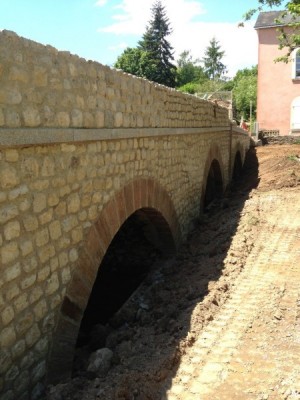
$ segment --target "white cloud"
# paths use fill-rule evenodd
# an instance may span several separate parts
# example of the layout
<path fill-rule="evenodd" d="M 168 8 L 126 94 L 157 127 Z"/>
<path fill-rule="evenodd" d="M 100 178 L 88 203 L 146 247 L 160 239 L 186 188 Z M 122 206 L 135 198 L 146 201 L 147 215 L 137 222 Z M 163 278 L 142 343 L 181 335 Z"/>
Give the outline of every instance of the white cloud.
<path fill-rule="evenodd" d="M 122 42 L 118 43 L 119 44 L 113 46 L 109 46 L 109 50 L 116 51 L 123 50 L 127 48 L 128 47 L 129 47 L 127 43 L 125 42 Z"/>
<path fill-rule="evenodd" d="M 176 0 L 176 7 L 173 0 L 164 0 L 163 3 L 173 31 L 168 39 L 172 46 L 176 51 L 174 55 L 176 60 L 183 50 L 190 50 L 194 58 L 203 58 L 205 49 L 209 45 L 209 41 L 214 37 L 219 41 L 221 48 L 225 51 L 224 62 L 228 69 L 228 75 L 233 76 L 237 70 L 257 63 L 257 40 L 256 33 L 250 23 L 246 23 L 244 28 L 238 28 L 238 21 L 235 23 L 225 23 L 203 22 L 199 22 L 199 16 L 205 14 L 205 10 L 201 2 L 193 0 Z M 153 0 L 122 0 L 119 5 L 115 6 L 114 22 L 98 31 L 119 35 L 136 35 L 138 41 L 144 32 L 147 24 L 151 18 L 151 8 L 153 4 Z"/>
<path fill-rule="evenodd" d="M 115 6 L 116 13 L 112 19 L 119 21 L 98 30 L 100 32 L 114 33 L 118 35 L 123 34 L 128 34 L 141 35 L 145 32 L 145 28 L 151 17 L 151 8 L 153 4 L 153 0 L 122 0 L 118 6 Z M 176 6 L 174 6 L 174 0 L 165 0 L 163 4 L 166 10 L 166 14 L 170 21 L 171 27 L 173 27 L 180 22 L 182 24 L 188 23 L 190 21 L 195 17 L 204 13 L 204 9 L 198 1 L 190 0 L 176 0 Z"/>
<path fill-rule="evenodd" d="M 108 0 L 97 0 L 97 3 L 96 1 L 95 6 L 100 6 L 101 7 L 105 5 L 106 5 L 107 1 Z"/>
<path fill-rule="evenodd" d="M 179 30 L 175 29 L 170 39 L 172 46 L 176 49 L 175 56 L 175 60 L 183 50 L 190 50 L 193 57 L 201 59 L 204 55 L 205 50 L 209 44 L 210 40 L 215 37 L 225 54 L 222 62 L 227 66 L 228 72 L 228 76 L 234 76 L 237 70 L 257 63 L 257 34 L 250 23 L 246 23 L 244 27 L 238 27 L 238 23 L 213 23 L 195 22 L 186 25 Z"/>

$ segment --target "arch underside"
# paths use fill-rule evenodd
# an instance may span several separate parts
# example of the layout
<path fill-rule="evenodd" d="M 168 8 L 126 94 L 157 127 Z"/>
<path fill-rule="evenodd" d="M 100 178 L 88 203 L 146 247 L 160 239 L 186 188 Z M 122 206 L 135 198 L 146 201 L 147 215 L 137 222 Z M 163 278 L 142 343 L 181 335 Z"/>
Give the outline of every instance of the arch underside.
<path fill-rule="evenodd" d="M 148 233 L 164 255 L 169 255 L 175 252 L 177 246 L 181 239 L 181 233 L 175 209 L 168 193 L 157 183 L 150 178 L 133 180 L 114 196 L 103 209 L 99 217 L 90 229 L 88 234 L 80 251 L 79 257 L 69 284 L 58 316 L 57 325 L 52 342 L 52 347 L 49 358 L 47 372 L 47 383 L 54 383 L 60 382 L 70 377 L 72 368 L 75 347 L 82 318 L 85 310 L 101 263 L 113 238 L 127 219 L 135 213 L 146 222 L 149 229 Z"/>
<path fill-rule="evenodd" d="M 221 196 L 225 188 L 224 185 L 224 166 L 221 154 L 219 148 L 215 143 L 211 147 L 206 159 L 205 167 L 204 167 L 202 191 L 200 208 L 202 212 L 209 202 L 213 200 L 213 198 Z"/>

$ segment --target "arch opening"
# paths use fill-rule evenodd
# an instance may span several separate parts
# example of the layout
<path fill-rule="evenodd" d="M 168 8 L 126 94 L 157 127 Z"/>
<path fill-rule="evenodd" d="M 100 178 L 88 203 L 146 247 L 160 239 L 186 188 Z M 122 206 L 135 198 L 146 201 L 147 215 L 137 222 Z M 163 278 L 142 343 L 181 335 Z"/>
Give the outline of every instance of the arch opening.
<path fill-rule="evenodd" d="M 233 169 L 232 176 L 233 181 L 237 181 L 241 177 L 243 168 L 242 158 L 241 157 L 241 153 L 238 151 L 237 150 L 235 157 Z"/>
<path fill-rule="evenodd" d="M 207 177 L 205 190 L 204 201 L 204 209 L 214 200 L 222 197 L 223 191 L 223 183 L 222 174 L 219 162 L 215 159 L 214 159 L 211 164 Z"/>
<path fill-rule="evenodd" d="M 46 383 L 51 384 L 62 382 L 74 374 L 74 356 L 82 347 L 76 348 L 76 343 L 80 342 L 78 333 L 80 329 L 82 319 L 89 310 L 87 306 L 103 260 L 115 237 L 126 221 L 130 221 L 130 217 L 137 218 L 143 227 L 142 231 L 144 236 L 158 252 L 167 257 L 175 253 L 177 245 L 181 242 L 181 231 L 175 208 L 169 195 L 164 188 L 151 179 L 142 178 L 133 181 L 124 186 L 107 204 L 89 231 L 86 237 L 70 282 L 68 286 L 57 317 L 57 322 L 53 333 L 51 346 L 48 356 Z M 161 265 L 158 259 L 156 266 Z M 145 252 L 145 260 L 149 253 Z M 128 296 L 132 298 L 129 291 Z M 110 320 L 110 316 L 105 318 Z"/>
<path fill-rule="evenodd" d="M 149 271 L 169 256 L 175 251 L 175 246 L 170 229 L 162 215 L 156 210 L 149 208 L 144 208 L 133 213 L 123 224 L 115 235 L 102 260 L 86 307 L 82 318 L 76 345 L 77 353 L 82 356 L 80 349 L 84 348 L 89 352 L 105 346 L 106 337 L 112 330 L 132 321 L 136 318 L 135 311 L 129 312 L 125 308 L 126 303 L 148 275 Z M 82 360 L 77 360 L 75 352 L 75 360 L 73 370 L 74 375 L 81 368 Z"/>

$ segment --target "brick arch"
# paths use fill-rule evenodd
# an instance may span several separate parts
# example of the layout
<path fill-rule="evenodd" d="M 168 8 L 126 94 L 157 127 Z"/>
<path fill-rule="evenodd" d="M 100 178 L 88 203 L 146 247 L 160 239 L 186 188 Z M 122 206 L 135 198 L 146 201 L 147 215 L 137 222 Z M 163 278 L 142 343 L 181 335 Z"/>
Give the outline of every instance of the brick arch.
<path fill-rule="evenodd" d="M 128 184 L 113 197 L 102 210 L 98 218 L 91 227 L 80 251 L 78 260 L 61 306 L 56 329 L 52 342 L 52 348 L 50 354 L 47 371 L 47 383 L 57 383 L 70 377 L 72 367 L 74 352 L 81 321 L 86 307 L 102 260 L 113 238 L 128 217 L 137 212 L 142 213 L 144 217 L 153 223 L 159 236 L 166 253 L 174 252 L 181 239 L 181 234 L 176 212 L 170 197 L 164 188 L 155 181 L 149 178 L 143 178 L 135 180 Z"/>
<path fill-rule="evenodd" d="M 218 145 L 216 144 L 212 144 L 206 158 L 206 160 L 203 173 L 202 182 L 202 190 L 200 204 L 200 208 L 203 212 L 206 189 L 207 181 L 210 169 L 214 161 L 216 161 L 219 167 L 222 183 L 222 190 L 223 192 L 225 188 L 224 184 L 225 180 L 224 179 L 224 165 L 221 153 Z"/>

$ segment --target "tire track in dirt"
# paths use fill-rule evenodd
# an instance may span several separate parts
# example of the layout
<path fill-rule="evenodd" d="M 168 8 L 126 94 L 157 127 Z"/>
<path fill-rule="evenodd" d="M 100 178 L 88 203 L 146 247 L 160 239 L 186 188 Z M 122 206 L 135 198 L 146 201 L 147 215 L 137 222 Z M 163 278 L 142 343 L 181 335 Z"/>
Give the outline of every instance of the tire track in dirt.
<path fill-rule="evenodd" d="M 259 219 L 259 232 L 253 249 L 242 272 L 235 283 L 235 288 L 212 322 L 206 327 L 186 354 L 182 357 L 180 365 L 172 385 L 166 396 L 168 400 L 212 399 L 216 400 L 253 399 L 300 399 L 300 343 L 299 324 L 300 268 L 299 233 L 300 197 L 298 193 L 290 192 L 261 193 L 248 201 L 248 206 L 255 210 Z M 250 218 L 246 205 L 243 218 Z"/>

